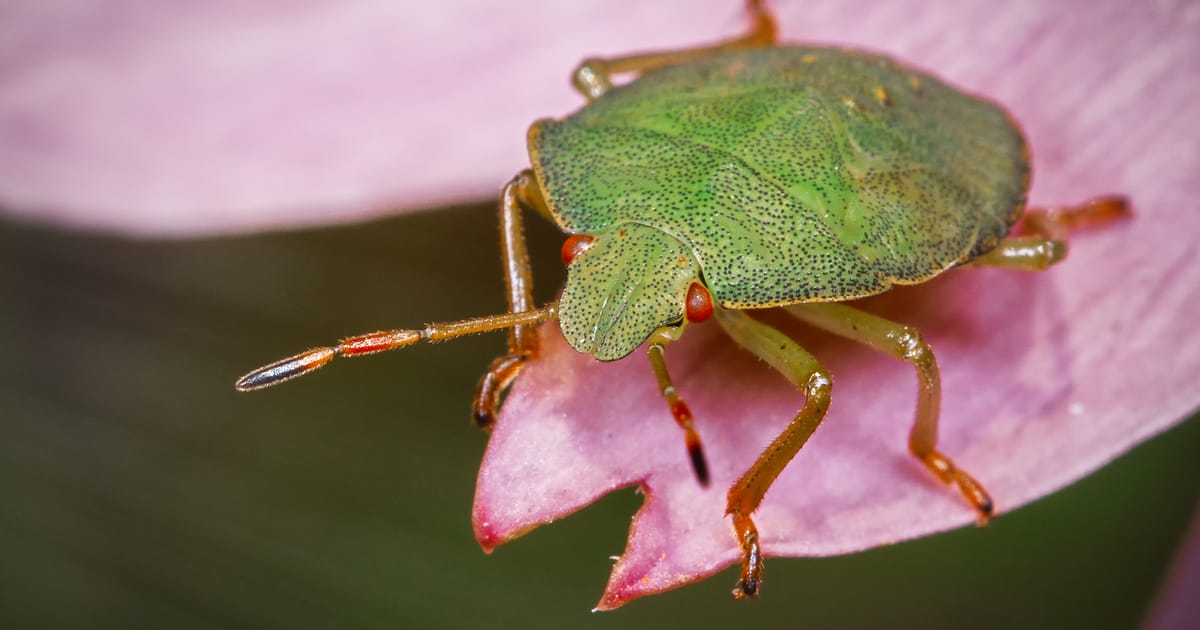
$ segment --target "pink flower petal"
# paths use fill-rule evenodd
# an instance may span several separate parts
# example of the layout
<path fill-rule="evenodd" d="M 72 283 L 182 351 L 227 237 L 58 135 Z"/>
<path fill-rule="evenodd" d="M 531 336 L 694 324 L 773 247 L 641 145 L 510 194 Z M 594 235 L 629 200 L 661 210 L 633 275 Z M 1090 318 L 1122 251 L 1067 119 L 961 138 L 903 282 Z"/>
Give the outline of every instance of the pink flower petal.
<path fill-rule="evenodd" d="M 972 269 L 865 302 L 868 309 L 919 327 L 938 353 L 944 382 L 941 447 L 989 488 L 1002 514 L 1077 480 L 1140 442 L 1182 420 L 1200 401 L 1200 347 L 1185 314 L 1200 312 L 1200 270 L 1190 238 L 1199 233 L 1192 205 L 1197 191 L 1196 122 L 1168 103 L 1186 103 L 1200 95 L 1196 82 L 1179 81 L 1200 47 L 1180 26 L 1183 10 L 1150 14 L 1113 2 L 1082 15 L 1067 7 L 1013 7 L 983 18 L 968 7 L 962 23 L 982 25 L 968 34 L 942 33 L 940 39 L 891 40 L 918 60 L 943 59 L 942 72 L 1007 103 L 1026 125 L 1036 155 L 1034 202 L 1070 202 L 1107 192 L 1126 192 L 1137 202 L 1136 220 L 1076 236 L 1068 263 L 1045 274 Z M 725 491 L 798 409 L 803 396 L 708 324 L 694 328 L 668 352 L 678 387 L 695 414 L 713 468 L 713 487 L 703 491 L 692 478 L 682 441 L 641 352 L 615 364 L 599 364 L 571 351 L 554 328 L 544 330 L 546 354 L 523 374 L 507 402 L 480 472 L 475 511 L 476 533 L 485 549 L 570 513 L 612 489 L 639 484 L 648 498 L 632 524 L 629 544 L 614 569 L 598 608 L 609 608 L 713 574 L 740 558 L 724 506 Z M 849 343 L 779 320 L 835 374 L 834 402 L 823 425 L 770 491 L 756 517 L 768 556 L 824 555 L 854 551 L 970 523 L 975 515 L 952 489 L 941 487 L 905 450 L 916 386 L 911 367 Z M 921 4 L 860 14 L 857 32 L 863 39 L 924 16 Z M 996 55 L 981 58 L 964 49 L 991 45 Z"/>
<path fill-rule="evenodd" d="M 628 50 L 643 45 L 684 45 L 741 30 L 744 22 L 738 0 L 712 1 L 713 11 L 696 11 L 693 2 L 586 2 L 530 4 L 477 0 L 438 4 L 382 0 L 165 3 L 154 0 L 112 0 L 105 2 L 8 3 L 0 7 L 0 208 L 42 220 L 143 234 L 176 235 L 237 231 L 348 220 L 493 196 L 501 183 L 527 163 L 523 132 L 535 118 L 571 110 L 581 101 L 569 88 L 568 74 L 583 55 Z"/>
<path fill-rule="evenodd" d="M 116 0 L 108 2 L 11 3 L 0 8 L 0 206 L 28 217 L 148 234 L 206 233 L 349 219 L 488 195 L 524 163 L 523 130 L 536 116 L 565 114 L 580 103 L 565 84 L 568 70 L 582 56 L 708 41 L 741 29 L 737 2 L 572 2 L 514 10 L 511 2 L 408 4 L 379 0 L 188 4 Z M 1034 149 L 1036 203 L 1072 202 L 1100 193 L 1126 192 L 1138 206 L 1137 220 L 1077 237 L 1068 263 L 1044 275 L 973 269 L 869 302 L 870 309 L 921 327 L 939 354 L 944 380 L 942 447 L 988 485 L 1002 513 L 1071 482 L 1175 422 L 1200 403 L 1200 350 L 1189 320 L 1200 308 L 1200 265 L 1194 255 L 1200 188 L 1196 117 L 1199 8 L 1192 3 L 948 2 L 777 2 L 785 39 L 856 45 L 882 50 L 1005 103 L 1024 125 Z M 487 548 L 572 511 L 618 486 L 641 485 L 648 494 L 600 606 L 608 607 L 708 575 L 738 559 L 724 509 L 724 490 L 795 411 L 802 397 L 709 325 L 695 327 L 668 355 L 678 383 L 697 417 L 712 465 L 715 484 L 705 492 L 693 480 L 681 441 L 641 355 L 603 366 L 568 351 L 556 332 L 547 331 L 545 354 L 516 384 L 484 460 L 475 512 L 477 535 Z M 756 516 L 769 555 L 836 554 L 968 523 L 972 512 L 909 458 L 903 447 L 915 394 L 911 368 L 847 343 L 792 325 L 788 328 L 835 374 L 834 402 L 827 421 L 783 475 Z"/>

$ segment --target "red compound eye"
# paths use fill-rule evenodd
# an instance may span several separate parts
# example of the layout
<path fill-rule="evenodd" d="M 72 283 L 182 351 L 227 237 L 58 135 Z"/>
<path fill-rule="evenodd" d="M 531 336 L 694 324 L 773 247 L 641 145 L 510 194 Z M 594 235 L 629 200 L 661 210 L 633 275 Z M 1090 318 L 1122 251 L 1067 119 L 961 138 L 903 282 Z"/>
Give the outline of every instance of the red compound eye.
<path fill-rule="evenodd" d="M 561 254 L 564 265 L 569 265 L 576 256 L 585 251 L 590 247 L 594 240 L 593 236 L 585 234 L 576 234 L 567 238 L 562 247 Z"/>
<path fill-rule="evenodd" d="M 699 283 L 692 283 L 689 288 L 686 300 L 686 316 L 689 322 L 697 323 L 705 321 L 712 315 L 714 307 L 710 293 Z"/>

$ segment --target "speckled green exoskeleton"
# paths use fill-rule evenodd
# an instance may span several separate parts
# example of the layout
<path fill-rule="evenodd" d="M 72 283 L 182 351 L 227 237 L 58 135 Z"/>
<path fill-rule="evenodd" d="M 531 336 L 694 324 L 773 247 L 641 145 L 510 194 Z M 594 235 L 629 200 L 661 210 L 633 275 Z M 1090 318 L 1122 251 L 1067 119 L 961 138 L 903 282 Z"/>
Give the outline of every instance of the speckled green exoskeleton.
<path fill-rule="evenodd" d="M 493 424 L 502 392 L 539 350 L 535 325 L 555 318 L 571 347 L 605 362 L 623 358 L 645 343 L 660 389 L 680 427 L 698 480 L 708 483 L 708 471 L 691 414 L 672 384 L 664 358 L 665 346 L 679 338 L 687 324 L 713 317 L 734 340 L 783 373 L 806 397 L 797 415 L 729 490 L 727 508 L 744 561 L 734 597 L 757 595 L 763 560 L 753 515 L 771 484 L 818 426 L 830 402 L 831 379 L 815 358 L 776 329 L 748 315 L 746 310 L 778 307 L 813 326 L 861 342 L 914 365 L 920 394 L 908 448 L 942 481 L 956 486 L 984 521 L 994 510 L 983 486 L 936 449 L 940 380 L 933 352 L 916 330 L 840 303 L 925 280 L 961 264 L 1042 270 L 1064 258 L 1066 227 L 1124 213 L 1126 201 L 1112 196 L 1058 211 L 1025 211 L 1030 161 L 1023 134 L 1002 108 L 879 55 L 836 48 L 775 46 L 775 23 L 760 2 L 749 1 L 752 29 L 739 39 L 696 49 L 587 60 L 575 72 L 574 84 L 590 102 L 568 118 L 539 120 L 527 132 L 531 166 L 502 188 L 499 216 L 509 313 L 414 329 L 386 331 L 344 339 L 336 346 L 314 349 L 254 371 L 236 383 L 242 391 L 266 387 L 318 368 L 334 357 L 365 354 L 487 330 L 510 329 L 509 352 L 493 362 L 479 384 L 474 401 L 475 420 L 484 428 Z M 534 307 L 521 211 L 535 211 L 570 234 L 562 250 L 568 277 L 559 302 Z M 610 78 L 628 72 L 637 78 L 616 88 Z M 1024 235 L 1008 236 L 1020 221 Z"/>

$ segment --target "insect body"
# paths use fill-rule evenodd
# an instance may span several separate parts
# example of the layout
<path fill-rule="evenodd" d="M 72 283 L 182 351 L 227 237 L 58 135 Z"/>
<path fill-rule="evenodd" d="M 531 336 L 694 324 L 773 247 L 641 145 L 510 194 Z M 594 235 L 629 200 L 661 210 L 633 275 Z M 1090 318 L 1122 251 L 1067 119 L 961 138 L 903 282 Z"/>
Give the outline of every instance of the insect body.
<path fill-rule="evenodd" d="M 590 103 L 566 119 L 536 121 L 527 134 L 532 167 L 513 178 L 502 190 L 499 216 L 509 313 L 410 330 L 391 330 L 345 339 L 336 346 L 314 349 L 251 372 L 236 383 L 242 391 L 263 388 L 311 371 L 337 356 L 366 354 L 488 330 L 510 329 L 509 353 L 495 360 L 480 381 L 474 401 L 475 420 L 484 428 L 493 424 L 501 393 L 537 351 L 536 323 L 555 319 L 572 347 L 605 362 L 625 357 L 645 343 L 660 389 L 680 427 L 698 479 L 707 484 L 708 470 L 692 415 L 673 385 L 663 355 L 688 324 L 714 317 L 733 339 L 777 369 L 805 394 L 804 404 L 786 428 L 729 489 L 727 507 L 744 560 L 734 597 L 755 596 L 761 583 L 762 553 L 752 516 L 771 484 L 818 426 L 830 402 L 831 379 L 815 358 L 781 332 L 747 315 L 746 309 L 778 307 L 818 328 L 861 342 L 914 365 L 920 392 L 908 448 L 938 479 L 956 486 L 984 521 L 993 511 L 984 487 L 936 449 L 940 380 L 935 355 L 916 330 L 838 303 L 882 292 L 894 285 L 922 282 L 954 266 L 969 264 L 1041 270 L 1065 257 L 1065 227 L 1125 212 L 1125 200 L 1105 197 L 1065 211 L 1024 211 L 1030 171 L 1026 144 L 1018 128 L 1001 108 L 878 55 L 831 48 L 774 46 L 775 24 L 760 2 L 750 1 L 754 27 L 742 38 L 705 48 L 584 61 L 573 79 Z M 559 302 L 535 308 L 522 226 L 522 210 L 538 212 L 570 235 L 562 249 L 568 277 Z M 641 75 L 626 86 L 612 87 L 611 75 L 628 71 Z M 1008 237 L 1020 220 L 1028 235 Z"/>
<path fill-rule="evenodd" d="M 655 70 L 628 86 L 616 88 L 566 120 L 539 120 L 529 132 L 530 156 L 550 214 L 565 231 L 596 235 L 594 247 L 572 264 L 559 310 L 563 332 L 575 348 L 604 360 L 620 358 L 637 348 L 656 328 L 683 319 L 682 298 L 691 283 L 700 281 L 724 308 L 748 309 L 816 301 L 841 301 L 882 292 L 894 284 L 920 282 L 995 247 L 1022 211 L 1029 176 L 1022 134 L 999 107 L 950 89 L 934 78 L 900 67 L 883 57 L 829 48 L 774 47 L 713 55 L 691 63 Z"/>

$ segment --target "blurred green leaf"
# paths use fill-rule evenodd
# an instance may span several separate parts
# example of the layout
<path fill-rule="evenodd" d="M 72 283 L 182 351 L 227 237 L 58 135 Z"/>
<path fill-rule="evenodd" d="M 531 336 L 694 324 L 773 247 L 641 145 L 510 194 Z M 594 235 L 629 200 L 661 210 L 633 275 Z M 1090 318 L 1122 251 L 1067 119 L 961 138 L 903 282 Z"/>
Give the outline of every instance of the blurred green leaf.
<path fill-rule="evenodd" d="M 759 603 L 730 602 L 727 575 L 602 615 L 590 614 L 640 498 L 627 491 L 486 556 L 474 544 L 469 519 L 475 475 L 486 437 L 469 425 L 469 402 L 476 377 L 504 345 L 499 334 L 340 363 L 308 379 L 251 395 L 233 392 L 233 379 L 258 364 L 348 334 L 497 311 L 503 304 L 491 202 L 345 228 L 224 239 L 141 242 L 0 223 L 0 627 L 338 628 L 429 627 L 640 627 L 783 624 L 811 627 L 1132 627 L 1142 618 L 1200 493 L 1200 424 L 1193 420 L 1157 438 L 1070 489 L 995 520 L 993 524 L 850 556 L 809 560 L 771 560 L 769 590 Z M 553 297 L 562 273 L 554 229 L 531 225 L 541 298 Z"/>

